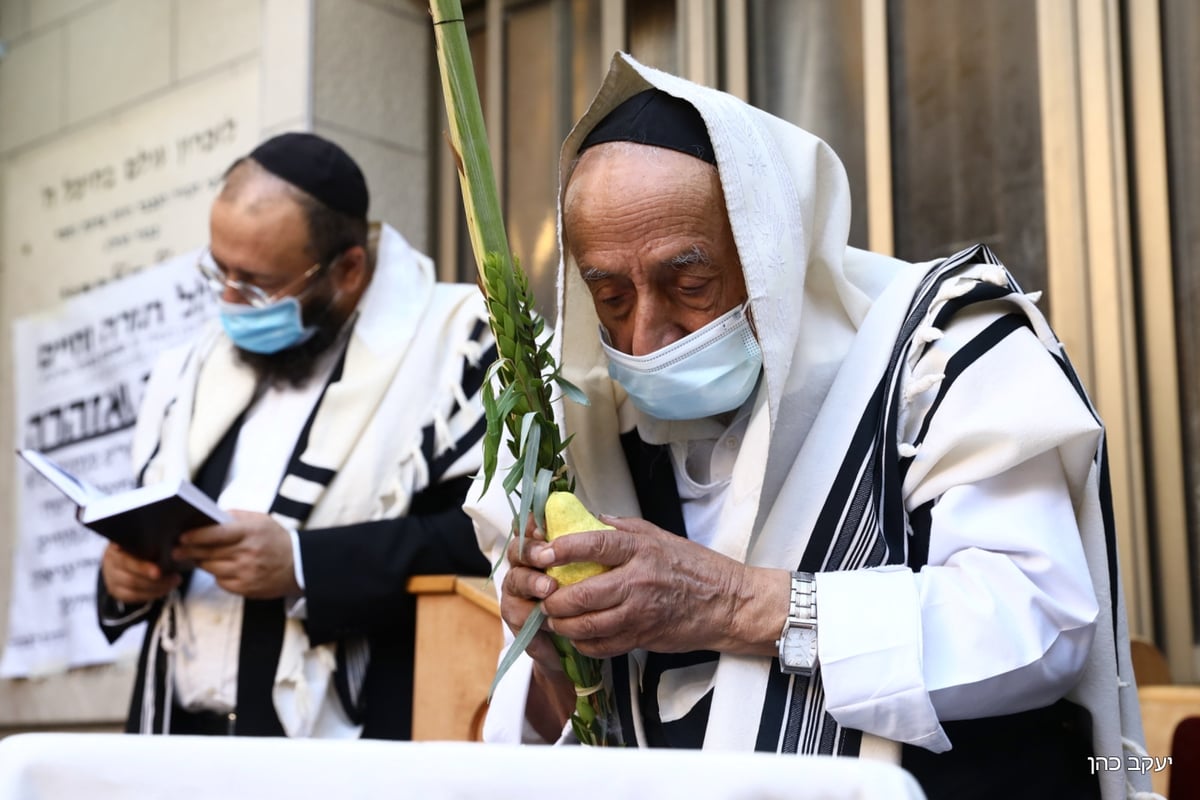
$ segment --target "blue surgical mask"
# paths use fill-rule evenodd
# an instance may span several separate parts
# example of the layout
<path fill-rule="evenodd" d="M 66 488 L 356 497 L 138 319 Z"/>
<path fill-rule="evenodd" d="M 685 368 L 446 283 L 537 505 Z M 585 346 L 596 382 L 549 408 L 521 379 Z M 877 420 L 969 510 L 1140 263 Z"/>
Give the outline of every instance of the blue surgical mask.
<path fill-rule="evenodd" d="M 292 295 L 259 307 L 220 301 L 220 319 L 227 334 L 237 347 L 250 352 L 262 354 L 272 354 L 300 344 L 308 340 L 317 330 L 315 325 L 303 326 L 300 301 Z"/>
<path fill-rule="evenodd" d="M 601 329 L 602 346 L 609 360 L 609 375 L 624 388 L 637 408 L 648 415 L 665 420 L 700 419 L 736 409 L 744 403 L 755 387 L 762 367 L 762 352 L 749 323 L 747 307 L 743 305 L 735 308 L 698 330 L 671 344 L 645 356 L 632 356 L 612 348 L 607 340 L 607 332 Z"/>

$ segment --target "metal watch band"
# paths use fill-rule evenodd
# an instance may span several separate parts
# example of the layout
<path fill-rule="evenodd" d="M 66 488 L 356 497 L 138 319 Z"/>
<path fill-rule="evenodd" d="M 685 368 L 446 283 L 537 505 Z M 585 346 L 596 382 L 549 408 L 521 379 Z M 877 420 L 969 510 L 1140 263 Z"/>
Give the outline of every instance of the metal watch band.
<path fill-rule="evenodd" d="M 797 571 L 792 573 L 790 598 L 788 616 L 788 623 L 800 622 L 815 623 L 817 618 L 816 601 L 816 588 L 815 579 L 813 573 Z"/>
<path fill-rule="evenodd" d="M 792 573 L 791 580 L 788 613 L 778 641 L 780 670 L 784 673 L 805 676 L 811 675 L 816 665 L 816 644 L 817 618 L 815 578 L 812 573 L 796 571 Z"/>

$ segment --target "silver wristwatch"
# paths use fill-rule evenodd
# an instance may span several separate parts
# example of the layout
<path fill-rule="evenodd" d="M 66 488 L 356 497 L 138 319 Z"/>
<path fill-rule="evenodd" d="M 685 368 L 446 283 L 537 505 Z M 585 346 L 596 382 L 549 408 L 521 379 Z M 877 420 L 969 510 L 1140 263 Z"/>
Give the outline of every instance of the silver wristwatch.
<path fill-rule="evenodd" d="M 791 588 L 788 615 L 778 641 L 780 669 L 783 673 L 810 676 L 817 662 L 817 627 L 816 586 L 813 573 L 793 572 L 791 578 Z"/>

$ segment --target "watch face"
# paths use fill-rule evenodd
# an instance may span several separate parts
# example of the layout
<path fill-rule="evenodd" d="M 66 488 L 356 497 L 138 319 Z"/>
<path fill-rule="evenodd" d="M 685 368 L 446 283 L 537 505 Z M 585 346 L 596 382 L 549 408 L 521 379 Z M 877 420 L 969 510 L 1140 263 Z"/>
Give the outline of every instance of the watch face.
<path fill-rule="evenodd" d="M 816 661 L 817 652 L 816 645 L 816 629 L 804 627 L 789 627 L 784 635 L 781 650 L 781 658 L 786 667 L 809 669 L 813 667 Z"/>

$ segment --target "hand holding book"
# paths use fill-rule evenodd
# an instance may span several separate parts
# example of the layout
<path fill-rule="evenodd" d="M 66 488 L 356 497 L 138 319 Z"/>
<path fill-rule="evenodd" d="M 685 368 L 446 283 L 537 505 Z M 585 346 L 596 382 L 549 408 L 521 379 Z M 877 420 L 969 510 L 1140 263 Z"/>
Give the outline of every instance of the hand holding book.
<path fill-rule="evenodd" d="M 131 606 L 153 602 L 165 596 L 172 589 L 180 585 L 183 576 L 177 571 L 166 571 L 157 564 L 130 555 L 113 542 L 105 548 L 101 563 L 101 571 L 107 592 L 114 599 Z"/>
<path fill-rule="evenodd" d="M 64 468 L 41 452 L 25 449 L 17 454 L 77 505 L 76 519 L 83 525 L 107 538 L 133 557 L 156 564 L 164 572 L 176 571 L 179 566 L 171 556 L 181 533 L 196 528 L 226 523 L 232 518 L 195 486 L 185 480 L 153 484 L 114 494 L 106 494 Z"/>
<path fill-rule="evenodd" d="M 268 514 L 246 511 L 229 511 L 230 519 L 226 524 L 189 530 L 183 534 L 173 552 L 174 558 L 192 562 L 214 576 L 218 584 L 225 590 L 245 597 L 261 599 L 298 596 L 303 593 L 297 579 L 291 533 Z"/>

